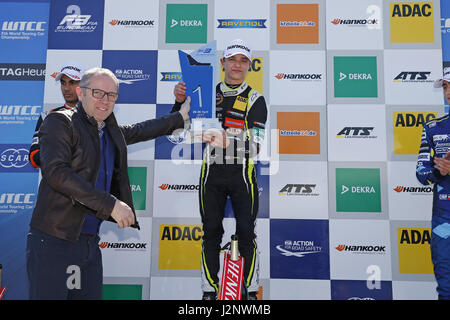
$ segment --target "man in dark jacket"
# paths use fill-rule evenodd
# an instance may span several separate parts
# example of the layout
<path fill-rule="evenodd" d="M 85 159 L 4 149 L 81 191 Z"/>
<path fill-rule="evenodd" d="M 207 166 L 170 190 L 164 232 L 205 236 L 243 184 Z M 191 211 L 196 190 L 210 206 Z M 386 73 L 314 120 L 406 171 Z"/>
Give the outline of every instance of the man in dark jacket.
<path fill-rule="evenodd" d="M 42 175 L 35 207 L 31 220 L 27 243 L 27 268 L 29 279 L 30 299 L 101 299 L 103 276 L 101 253 L 98 244 L 99 240 L 98 233 L 102 221 L 109 220 L 117 223 L 120 228 L 130 227 L 139 228 L 133 205 L 128 174 L 127 155 L 127 145 L 156 138 L 160 136 L 170 134 L 176 129 L 184 127 L 184 121 L 188 119 L 189 99 L 177 113 L 127 126 L 118 125 L 113 112 L 114 106 L 118 96 L 118 80 L 110 70 L 99 68 L 93 68 L 84 73 L 77 91 L 79 102 L 75 109 L 52 112 L 45 119 L 39 131 L 41 168 Z"/>

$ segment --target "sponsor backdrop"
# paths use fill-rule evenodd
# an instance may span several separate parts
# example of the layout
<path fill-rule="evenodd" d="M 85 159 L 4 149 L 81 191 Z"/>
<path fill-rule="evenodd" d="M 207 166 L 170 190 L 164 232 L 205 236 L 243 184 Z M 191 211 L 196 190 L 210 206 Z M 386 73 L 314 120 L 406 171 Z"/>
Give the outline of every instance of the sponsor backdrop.
<path fill-rule="evenodd" d="M 432 82 L 441 75 L 443 65 L 450 65 L 450 5 L 448 1 L 354 0 L 189 0 L 129 0 L 67 1 L 0 2 L 0 263 L 4 265 L 3 284 L 8 288 L 4 299 L 27 299 L 25 245 L 29 219 L 36 198 L 39 173 L 29 165 L 27 152 L 39 113 L 64 103 L 54 76 L 65 61 L 76 61 L 87 67 L 101 66 L 111 69 L 120 80 L 120 95 L 115 112 L 120 123 L 128 124 L 168 113 L 174 101 L 173 87 L 182 77 L 176 50 L 190 51 L 216 39 L 220 56 L 228 41 L 238 37 L 246 40 L 255 52 L 247 81 L 265 96 L 269 111 L 266 140 L 258 159 L 258 175 L 261 204 L 256 226 L 260 256 L 260 298 L 268 299 L 437 299 L 430 255 L 431 188 L 419 185 L 415 178 L 415 162 L 423 123 L 447 112 L 441 90 L 432 88 Z M 186 146 L 181 136 L 169 136 L 128 147 L 130 181 L 141 230 L 118 230 L 114 223 L 102 223 L 100 246 L 104 263 L 104 299 L 200 299 L 200 254 L 202 230 L 198 207 L 198 186 L 202 145 Z M 225 216 L 225 243 L 233 232 L 235 224 L 230 203 Z M 218 67 L 217 79 L 223 77 L 223 71 Z"/>

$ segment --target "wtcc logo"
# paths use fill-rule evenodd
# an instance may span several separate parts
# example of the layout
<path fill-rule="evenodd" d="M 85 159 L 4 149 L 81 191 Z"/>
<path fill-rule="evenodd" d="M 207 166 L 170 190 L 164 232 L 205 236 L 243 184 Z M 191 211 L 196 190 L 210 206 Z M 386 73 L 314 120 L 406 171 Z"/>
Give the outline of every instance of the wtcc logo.
<path fill-rule="evenodd" d="M 40 31 L 44 32 L 45 30 L 43 26 L 47 23 L 44 21 L 4 21 L 2 25 L 2 31 Z"/>

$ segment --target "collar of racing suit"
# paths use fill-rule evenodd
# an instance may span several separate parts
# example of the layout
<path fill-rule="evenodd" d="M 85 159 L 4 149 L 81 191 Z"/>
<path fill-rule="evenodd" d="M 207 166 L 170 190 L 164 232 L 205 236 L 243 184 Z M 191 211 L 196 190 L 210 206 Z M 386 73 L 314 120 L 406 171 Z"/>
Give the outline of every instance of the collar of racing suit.
<path fill-rule="evenodd" d="M 229 87 L 223 80 L 220 84 L 220 89 L 222 92 L 224 97 L 231 96 L 236 96 L 240 94 L 246 90 L 248 86 L 246 82 L 245 81 L 240 85 L 238 87 L 234 88 Z"/>

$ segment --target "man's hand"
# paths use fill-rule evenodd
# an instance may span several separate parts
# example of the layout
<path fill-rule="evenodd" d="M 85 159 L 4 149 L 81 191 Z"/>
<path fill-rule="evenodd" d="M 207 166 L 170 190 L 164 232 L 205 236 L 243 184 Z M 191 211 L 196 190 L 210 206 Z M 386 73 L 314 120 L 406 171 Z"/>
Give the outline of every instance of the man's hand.
<path fill-rule="evenodd" d="M 189 120 L 190 103 L 191 99 L 189 96 L 188 96 L 185 101 L 181 106 L 181 107 L 179 111 L 183 117 L 184 122 L 185 121 Z"/>
<path fill-rule="evenodd" d="M 217 147 L 226 148 L 230 145 L 230 141 L 227 136 L 225 131 L 222 128 L 222 131 L 217 130 L 213 129 L 209 129 L 209 130 L 203 132 L 202 135 L 202 141 L 205 142 L 209 143 L 213 147 Z"/>
<path fill-rule="evenodd" d="M 134 224 L 135 220 L 133 212 L 129 206 L 125 203 L 119 200 L 116 200 L 115 205 L 111 214 L 111 216 L 117 223 L 119 228 L 125 228 L 130 226 Z"/>
<path fill-rule="evenodd" d="M 182 103 L 185 101 L 186 97 L 186 86 L 185 82 L 181 81 L 179 82 L 178 82 L 174 89 L 174 93 L 176 100 L 178 103 Z"/>
<path fill-rule="evenodd" d="M 450 153 L 447 153 L 444 158 L 435 158 L 434 161 L 436 165 L 433 167 L 436 168 L 438 171 L 439 169 L 440 174 L 444 176 L 448 175 L 450 172 Z"/>

